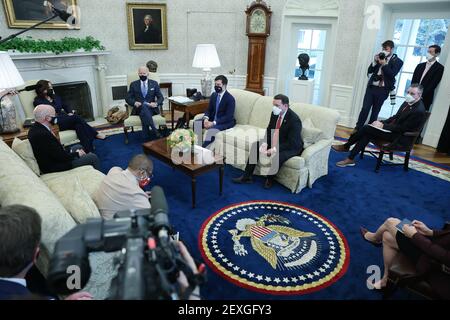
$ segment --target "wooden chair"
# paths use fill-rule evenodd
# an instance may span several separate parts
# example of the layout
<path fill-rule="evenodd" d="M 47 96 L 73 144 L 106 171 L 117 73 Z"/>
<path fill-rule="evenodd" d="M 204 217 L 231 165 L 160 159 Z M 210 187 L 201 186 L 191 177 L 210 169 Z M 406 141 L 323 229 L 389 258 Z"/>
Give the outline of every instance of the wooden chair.
<path fill-rule="evenodd" d="M 383 295 L 383 299 L 388 299 L 398 288 L 402 288 L 421 297 L 429 300 L 440 299 L 438 295 L 435 293 L 423 274 L 418 274 L 412 262 L 403 254 L 400 254 L 394 259 L 393 263 L 388 272 L 388 285 Z M 442 264 L 435 262 L 437 264 L 437 268 L 442 268 Z M 450 222 L 446 222 L 446 226 L 450 224 Z"/>
<path fill-rule="evenodd" d="M 422 123 L 418 130 L 414 132 L 405 132 L 393 141 L 387 141 L 380 139 L 374 139 L 369 142 L 373 143 L 379 151 L 374 151 L 366 149 L 360 152 L 360 158 L 362 159 L 365 152 L 369 153 L 377 159 L 375 170 L 378 174 L 381 165 L 396 166 L 403 166 L 404 170 L 408 172 L 409 166 L 410 155 L 415 143 L 423 129 L 431 113 L 430 112 L 426 112 Z M 401 152 L 405 153 L 405 159 L 403 163 L 387 163 L 383 161 L 384 155 L 388 154 L 391 161 L 393 160 L 393 156 L 394 152 Z M 401 145 L 397 142 L 403 137 L 410 137 L 410 143 L 406 145 Z"/>

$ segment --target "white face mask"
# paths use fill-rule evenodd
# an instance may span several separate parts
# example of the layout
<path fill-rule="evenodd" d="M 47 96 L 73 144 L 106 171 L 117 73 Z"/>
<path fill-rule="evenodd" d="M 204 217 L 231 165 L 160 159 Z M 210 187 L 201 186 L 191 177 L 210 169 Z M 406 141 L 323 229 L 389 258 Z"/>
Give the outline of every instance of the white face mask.
<path fill-rule="evenodd" d="M 427 60 L 430 61 L 434 59 L 432 58 L 435 58 L 432 54 L 428 53 L 426 55 Z"/>
<path fill-rule="evenodd" d="M 406 102 L 411 104 L 412 103 L 416 100 L 412 95 L 408 94 L 407 94 L 405 98 L 405 100 Z"/>
<path fill-rule="evenodd" d="M 276 106 L 273 106 L 273 107 L 272 111 L 275 116 L 278 116 L 281 112 L 282 110 Z"/>

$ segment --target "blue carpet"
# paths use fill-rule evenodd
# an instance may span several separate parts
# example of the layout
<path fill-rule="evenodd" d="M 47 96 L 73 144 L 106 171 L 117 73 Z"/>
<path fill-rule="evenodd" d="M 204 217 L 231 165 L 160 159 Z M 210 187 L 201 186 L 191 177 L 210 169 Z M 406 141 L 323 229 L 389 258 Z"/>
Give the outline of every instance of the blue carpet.
<path fill-rule="evenodd" d="M 274 200 L 286 202 L 305 207 L 330 220 L 346 236 L 350 249 L 350 264 L 345 275 L 332 285 L 319 291 L 303 295 L 285 296 L 277 296 L 255 292 L 235 285 L 208 269 L 208 281 L 201 291 L 203 298 L 211 299 L 381 299 L 380 293 L 366 289 L 366 280 L 369 276 L 366 271 L 369 265 L 382 265 L 382 254 L 381 249 L 373 247 L 361 239 L 358 226 L 363 225 L 370 230 L 377 228 L 385 219 L 391 216 L 421 220 L 431 227 L 440 228 L 446 220 L 450 220 L 450 183 L 438 178 L 413 170 L 405 173 L 401 167 L 383 167 L 378 174 L 374 173 L 375 158 L 367 157 L 358 161 L 357 166 L 352 168 L 339 168 L 334 165 L 346 155 L 332 151 L 330 155 L 329 174 L 316 181 L 312 189 L 305 188 L 300 194 L 291 194 L 289 190 L 277 184 L 270 190 L 262 189 L 263 179 L 257 176 L 253 185 L 234 185 L 230 179 L 240 175 L 242 172 L 230 166 L 225 167 L 224 194 L 219 197 L 218 172 L 211 172 L 197 178 L 197 209 L 191 209 L 191 186 L 189 177 L 154 159 L 154 177 L 152 185 L 160 185 L 164 189 L 169 205 L 171 222 L 196 259 L 201 259 L 198 243 L 199 232 L 203 222 L 215 212 L 229 205 L 249 200 Z M 96 140 L 96 152 L 102 162 L 102 168 L 105 173 L 113 166 L 126 167 L 129 159 L 134 155 L 142 152 L 140 133 L 130 134 L 129 146 L 124 144 L 123 134 L 112 136 L 103 141 Z M 399 294 L 400 299 L 405 297 Z"/>

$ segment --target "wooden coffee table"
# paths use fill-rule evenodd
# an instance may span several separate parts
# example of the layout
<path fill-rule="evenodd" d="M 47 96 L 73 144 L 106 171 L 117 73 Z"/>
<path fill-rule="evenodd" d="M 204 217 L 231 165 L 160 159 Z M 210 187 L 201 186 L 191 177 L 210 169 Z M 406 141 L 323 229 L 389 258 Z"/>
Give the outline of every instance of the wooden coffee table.
<path fill-rule="evenodd" d="M 143 149 L 144 153 L 153 157 L 165 163 L 171 167 L 180 171 L 191 177 L 192 195 L 192 207 L 195 208 L 196 202 L 196 177 L 216 169 L 219 169 L 219 194 L 222 195 L 223 187 L 224 163 L 224 158 L 221 156 L 215 156 L 215 162 L 211 164 L 194 164 L 194 155 L 191 155 L 191 164 L 184 164 L 186 163 L 177 164 L 173 162 L 171 156 L 172 150 L 167 145 L 166 138 L 156 140 L 152 141 L 143 144 Z"/>

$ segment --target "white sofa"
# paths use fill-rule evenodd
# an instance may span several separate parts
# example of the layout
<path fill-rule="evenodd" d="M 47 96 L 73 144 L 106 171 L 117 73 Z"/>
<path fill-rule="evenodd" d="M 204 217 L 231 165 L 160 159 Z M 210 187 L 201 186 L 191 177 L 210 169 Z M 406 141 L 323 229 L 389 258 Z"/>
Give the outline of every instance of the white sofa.
<path fill-rule="evenodd" d="M 277 181 L 286 187 L 293 193 L 298 193 L 306 186 L 311 187 L 316 180 L 328 173 L 328 160 L 331 146 L 339 118 L 339 112 L 321 106 L 299 103 L 291 103 L 290 108 L 299 115 L 303 125 L 302 136 L 305 144 L 305 148 L 301 155 L 289 159 L 280 169 L 276 177 Z M 225 162 L 243 170 L 247 160 L 251 144 L 259 139 L 263 139 L 271 115 L 273 103 L 273 97 L 262 96 L 253 92 L 237 89 L 228 90 L 234 97 L 236 101 L 235 119 L 237 123 L 235 127 L 221 132 L 217 136 L 212 148 L 217 152 L 225 156 Z M 264 170 L 258 166 L 255 173 L 260 175 Z M 195 119 L 200 119 L 204 115 L 197 115 Z"/>
<path fill-rule="evenodd" d="M 63 172 L 47 174 L 39 176 L 30 168 L 24 160 L 2 141 L 0 141 L 0 206 L 19 204 L 34 208 L 42 218 L 42 228 L 41 251 L 37 264 L 40 271 L 46 276 L 48 269 L 51 253 L 53 252 L 56 241 L 78 224 L 91 217 L 99 219 L 100 215 L 91 197 L 102 181 L 104 174 L 90 166 L 86 166 Z M 113 263 L 112 265 L 113 254 L 95 253 L 90 255 L 90 262 L 92 270 L 91 277 L 85 289 L 94 295 L 97 300 L 107 298 L 110 281 L 114 274 Z M 74 211 L 78 211 L 78 215 L 74 215 Z"/>

